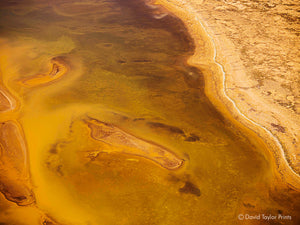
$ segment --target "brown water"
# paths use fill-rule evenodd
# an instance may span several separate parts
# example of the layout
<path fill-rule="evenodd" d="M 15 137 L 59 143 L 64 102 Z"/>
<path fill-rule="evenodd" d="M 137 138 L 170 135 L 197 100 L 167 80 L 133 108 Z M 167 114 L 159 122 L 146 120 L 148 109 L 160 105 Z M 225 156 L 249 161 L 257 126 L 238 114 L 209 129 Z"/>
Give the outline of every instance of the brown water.
<path fill-rule="evenodd" d="M 1 116 L 2 121 L 11 118 L 18 119 L 23 127 L 28 147 L 32 179 L 38 208 L 55 220 L 64 224 L 115 224 L 161 224 L 238 224 L 237 215 L 241 212 L 252 214 L 261 213 L 278 215 L 278 210 L 294 215 L 292 200 L 283 202 L 270 197 L 268 193 L 272 178 L 269 160 L 263 153 L 263 146 L 254 138 L 247 137 L 247 133 L 234 127 L 216 111 L 204 94 L 203 74 L 198 69 L 185 65 L 185 59 L 193 53 L 193 43 L 181 21 L 161 9 L 148 6 L 139 0 L 35 1 L 1 1 L 0 28 L 1 40 L 0 59 L 3 82 L 20 101 L 20 110 Z M 164 147 L 185 161 L 184 165 L 176 170 L 169 170 L 150 160 L 137 155 L 121 153 L 118 148 L 93 140 L 82 119 L 90 117 L 117 127 L 135 136 Z M 50 60 L 55 57 L 61 57 L 68 66 L 68 72 L 60 78 L 47 84 L 29 88 L 21 85 L 19 81 L 37 74 L 52 74 Z M 8 210 L 5 215 L 0 213 L 0 223 L 33 224 L 35 213 L 27 212 L 28 208 Z M 258 221 L 246 221 L 256 225 Z M 294 221 L 283 221 L 292 225 Z M 24 222 L 25 209 L 27 218 Z"/>

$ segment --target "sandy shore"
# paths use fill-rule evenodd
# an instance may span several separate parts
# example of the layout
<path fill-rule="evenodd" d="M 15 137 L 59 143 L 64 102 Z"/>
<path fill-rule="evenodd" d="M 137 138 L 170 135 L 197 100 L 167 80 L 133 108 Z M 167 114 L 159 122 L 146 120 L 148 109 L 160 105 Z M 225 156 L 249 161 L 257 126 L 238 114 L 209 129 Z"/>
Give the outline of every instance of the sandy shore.
<path fill-rule="evenodd" d="M 246 45 L 242 42 L 235 42 L 234 36 L 227 29 L 235 30 L 231 23 L 239 23 L 233 18 L 229 19 L 225 17 L 227 12 L 232 12 L 231 7 L 238 8 L 235 10 L 244 10 L 240 5 L 228 4 L 228 2 L 215 3 L 192 0 L 193 1 L 173 0 L 157 0 L 154 4 L 160 4 L 183 20 L 195 42 L 196 47 L 194 55 L 187 60 L 189 64 L 200 68 L 204 73 L 206 84 L 206 94 L 219 111 L 238 126 L 246 127 L 250 129 L 249 134 L 258 135 L 264 141 L 272 156 L 273 166 L 273 171 L 277 178 L 296 190 L 300 190 L 299 163 L 299 140 L 300 122 L 296 95 L 299 90 L 295 86 L 293 94 L 276 87 L 298 76 L 290 70 L 291 76 L 280 79 L 276 79 L 276 73 L 271 83 L 264 77 L 253 74 L 252 68 L 255 66 L 248 63 L 247 59 L 240 57 L 241 53 L 239 48 L 249 51 L 256 48 L 255 44 Z M 288 104 L 278 104 L 279 100 L 274 97 L 272 93 L 276 93 L 277 97 L 282 96 L 294 101 L 292 109 Z M 264 17 L 256 18 L 255 23 L 241 24 L 239 26 L 245 25 L 245 29 L 249 27 L 252 28 L 259 23 L 265 24 Z M 265 65 L 261 66 L 261 70 L 269 71 L 276 66 L 273 62 Z M 224 20 L 217 20 L 213 15 L 217 15 L 219 9 L 224 11 Z M 258 9 L 253 9 L 247 16 L 251 18 Z M 278 53 L 280 55 L 282 52 L 273 52 L 266 55 Z M 292 46 L 286 46 L 287 51 Z M 280 64 L 283 62 L 272 60 Z M 243 37 L 239 35 L 236 39 Z M 267 40 L 272 44 L 272 40 Z M 254 50 L 253 55 L 257 54 Z M 244 48 L 240 46 L 244 44 Z"/>

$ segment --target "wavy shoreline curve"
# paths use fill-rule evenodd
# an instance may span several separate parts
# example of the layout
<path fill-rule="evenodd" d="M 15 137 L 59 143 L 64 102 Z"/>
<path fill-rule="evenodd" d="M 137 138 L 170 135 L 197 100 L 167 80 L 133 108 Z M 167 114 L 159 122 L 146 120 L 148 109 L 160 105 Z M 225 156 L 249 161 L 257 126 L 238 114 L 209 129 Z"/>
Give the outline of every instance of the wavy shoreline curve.
<path fill-rule="evenodd" d="M 224 70 L 224 66 L 217 61 L 217 50 L 215 42 L 213 38 L 201 21 L 200 15 L 185 2 L 176 0 L 157 0 L 151 4 L 158 4 L 163 6 L 182 20 L 186 26 L 191 36 L 194 40 L 196 46 L 194 54 L 188 59 L 187 63 L 194 66 L 199 67 L 202 69 L 206 67 L 212 66 L 216 67 L 218 74 L 222 73 L 221 79 L 217 81 L 213 76 L 204 75 L 206 83 L 205 94 L 223 115 L 226 114 L 226 118 L 230 119 L 230 121 L 236 124 L 237 123 L 249 129 L 262 139 L 268 146 L 268 148 L 274 158 L 276 167 L 276 172 L 278 172 L 281 180 L 288 184 L 292 188 L 296 190 L 300 190 L 300 175 L 296 173 L 288 162 L 286 154 L 280 141 L 272 132 L 262 125 L 249 118 L 243 113 L 240 110 L 237 106 L 235 101 L 228 96 L 226 92 L 226 74 Z M 197 41 L 197 36 L 200 36 L 210 43 L 205 43 L 211 45 L 209 50 L 206 45 L 204 48 L 208 53 L 204 56 L 207 58 L 202 60 L 199 51 L 199 44 Z M 206 87 L 211 85 L 215 90 Z M 207 91 L 214 92 L 215 96 Z M 207 69 L 212 72 L 213 68 Z M 179 3 L 183 5 L 183 6 L 177 4 Z M 210 65 L 212 63 L 215 65 Z"/>

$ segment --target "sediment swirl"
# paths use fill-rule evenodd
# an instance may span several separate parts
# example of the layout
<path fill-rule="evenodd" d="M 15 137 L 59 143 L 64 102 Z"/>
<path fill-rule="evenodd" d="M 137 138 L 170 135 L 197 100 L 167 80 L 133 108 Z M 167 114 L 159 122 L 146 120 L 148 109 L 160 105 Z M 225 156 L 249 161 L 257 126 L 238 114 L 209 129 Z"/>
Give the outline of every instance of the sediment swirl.
<path fill-rule="evenodd" d="M 64 57 L 56 57 L 51 60 L 51 62 L 52 66 L 48 74 L 38 74 L 30 76 L 20 80 L 19 83 L 24 86 L 29 87 L 29 88 L 38 86 L 42 85 L 46 85 L 55 81 L 59 79 L 68 72 L 69 69 L 66 63 L 63 58 Z"/>

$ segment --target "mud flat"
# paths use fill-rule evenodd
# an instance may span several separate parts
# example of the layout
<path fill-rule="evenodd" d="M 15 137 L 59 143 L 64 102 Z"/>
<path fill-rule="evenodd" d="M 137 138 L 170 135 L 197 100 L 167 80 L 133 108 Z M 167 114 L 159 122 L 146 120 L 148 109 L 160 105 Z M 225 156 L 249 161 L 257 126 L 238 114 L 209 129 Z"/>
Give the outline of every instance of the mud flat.
<path fill-rule="evenodd" d="M 11 120 L 0 123 L 0 171 L 2 171 L 0 177 L 0 190 L 8 200 L 16 203 L 21 206 L 35 204 L 35 198 L 32 189 L 29 167 L 29 162 L 26 141 L 22 127 L 17 121 Z M 48 74 L 38 74 L 22 80 L 19 82 L 28 87 L 32 87 L 49 84 L 63 76 L 68 70 L 66 65 L 61 57 L 56 57 L 51 60 L 52 68 Z M 12 111 L 16 108 L 16 101 L 4 87 L 0 85 L 0 113 L 4 113 Z"/>
<path fill-rule="evenodd" d="M 30 177 L 30 173 L 28 165 L 28 155 L 26 143 L 22 128 L 20 124 L 16 121 L 12 120 L 5 121 L 5 117 L 1 115 L 14 111 L 17 105 L 17 102 L 3 85 L 1 81 L 0 86 L 0 111 L 1 119 L 0 128 L 0 192 L 4 194 L 5 198 L 21 206 L 33 204 L 35 200 L 31 185 Z"/>
<path fill-rule="evenodd" d="M 28 149 L 23 129 L 17 120 L 9 119 L 11 120 L 6 120 L 7 115 L 8 116 L 12 117 L 11 112 L 15 110 L 18 106 L 17 101 L 4 86 L 0 86 L 0 111 L 1 115 L 0 130 L 0 193 L 4 195 L 0 197 L 0 208 L 9 208 L 16 214 L 15 217 L 8 214 L 6 210 L 2 213 L 0 211 L 0 224 L 3 220 L 12 224 L 18 223 L 20 215 L 23 215 L 23 221 L 26 217 L 26 224 L 34 224 L 38 222 L 40 224 L 58 224 L 37 207 L 34 192 L 34 186 L 32 180 L 29 166 L 30 162 Z M 17 118 L 18 116 L 18 112 L 16 112 Z"/>
<path fill-rule="evenodd" d="M 20 103 L 5 86 L 1 79 L 0 81 L 0 113 L 1 117 L 0 122 L 0 191 L 3 195 L 4 199 L 1 199 L 0 207 L 6 207 L 12 209 L 16 208 L 15 204 L 22 207 L 14 211 L 16 214 L 18 210 L 20 215 L 23 215 L 23 221 L 26 217 L 26 224 L 33 224 L 37 223 L 42 224 L 58 224 L 49 217 L 37 207 L 34 191 L 34 187 L 31 176 L 30 169 L 29 153 L 24 132 L 22 127 L 18 120 L 20 116 Z M 37 86 L 49 84 L 63 76 L 68 71 L 68 67 L 62 57 L 56 57 L 51 60 L 52 68 L 48 74 L 38 74 L 22 80 L 18 83 L 31 88 Z M 3 219 L 12 224 L 18 223 L 19 215 L 14 218 L 4 210 L 4 213 L 0 213 L 0 224 Z"/>
<path fill-rule="evenodd" d="M 31 189 L 29 171 L 28 164 L 28 160 L 26 144 L 24 141 L 24 136 L 18 123 L 14 121 L 8 121 L 0 124 L 0 169 L 1 173 L 0 178 L 0 191 L 4 194 L 7 199 L 16 203 L 19 205 L 29 205 L 35 202 L 34 195 Z"/>
<path fill-rule="evenodd" d="M 273 171 L 279 179 L 292 188 L 300 191 L 299 162 L 299 125 L 300 123 L 299 114 L 296 109 L 297 102 L 293 103 L 295 111 L 289 109 L 292 107 L 284 107 L 275 100 L 266 98 L 264 94 L 268 88 L 271 96 L 275 86 L 281 81 L 283 85 L 288 82 L 291 77 L 295 80 L 295 74 L 287 78 L 276 79 L 277 84 L 272 86 L 260 86 L 259 83 L 263 82 L 264 76 L 258 77 L 253 75 L 246 66 L 250 66 L 254 64 L 247 64 L 239 58 L 239 53 L 237 53 L 237 44 L 232 41 L 229 33 L 224 34 L 223 27 L 216 25 L 212 15 L 214 12 L 210 7 L 215 3 L 204 3 L 200 1 L 158 0 L 154 3 L 162 5 L 184 21 L 196 44 L 195 54 L 188 59 L 188 64 L 198 67 L 204 72 L 206 85 L 205 90 L 206 94 L 220 112 L 238 126 L 238 122 L 250 129 L 250 133 L 259 135 L 265 143 L 272 154 L 273 162 Z M 219 6 L 226 3 L 222 2 L 213 10 L 225 10 L 231 7 L 237 8 L 239 4 L 223 7 Z M 265 66 L 265 70 L 272 70 L 272 66 L 276 66 L 278 64 L 271 63 Z M 276 93 L 279 95 L 288 95 L 279 88 Z M 244 24 L 244 26 L 253 28 L 253 24 Z M 251 49 L 251 45 L 244 48 Z M 289 97 L 290 101 L 296 97 Z M 249 16 L 254 15 L 249 12 Z"/>

